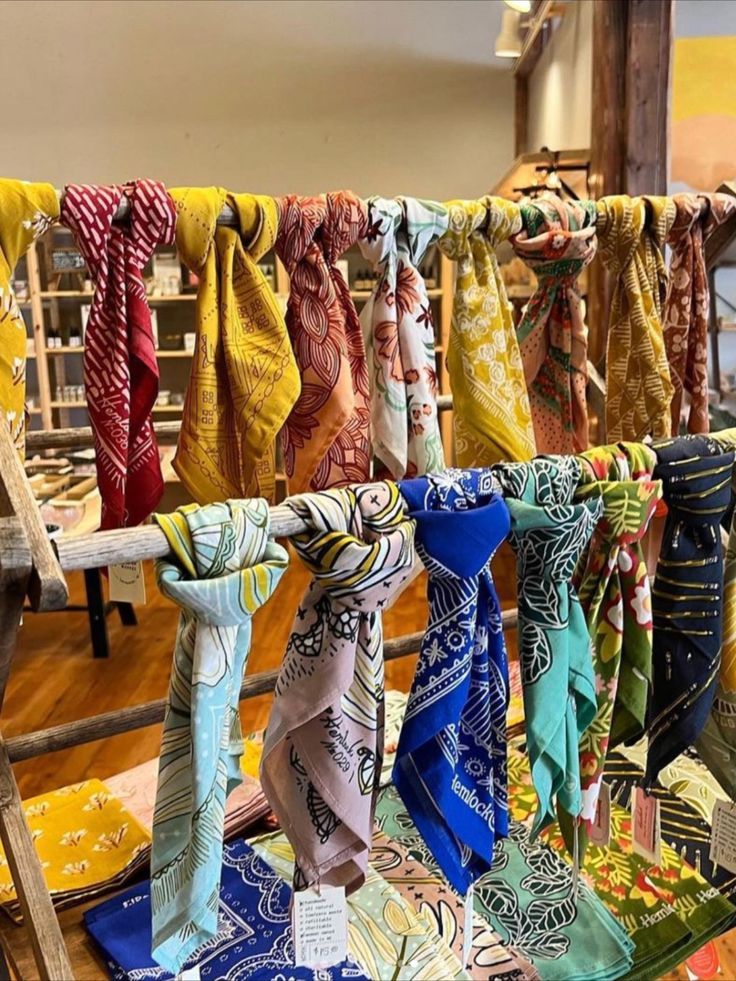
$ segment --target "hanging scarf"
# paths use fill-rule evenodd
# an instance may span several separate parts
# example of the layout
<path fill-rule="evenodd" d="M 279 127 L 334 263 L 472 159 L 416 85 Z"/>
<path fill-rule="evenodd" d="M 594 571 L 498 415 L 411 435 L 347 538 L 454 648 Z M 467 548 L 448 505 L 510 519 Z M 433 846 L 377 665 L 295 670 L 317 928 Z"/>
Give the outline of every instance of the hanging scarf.
<path fill-rule="evenodd" d="M 142 179 L 123 186 L 66 185 L 60 219 L 73 233 L 96 287 L 85 332 L 84 379 L 90 423 L 94 434 L 98 484 L 102 503 L 101 529 L 135 525 L 149 516 L 161 499 L 164 487 L 151 413 L 158 393 L 159 372 L 143 271 L 157 245 L 173 243 L 176 216 L 172 201 L 162 183 Z M 114 215 L 124 197 L 130 201 L 130 222 L 113 224 Z"/>
<path fill-rule="evenodd" d="M 167 539 L 174 558 L 157 561 L 157 582 L 163 594 L 181 607 L 162 741 L 154 821 L 151 865 L 153 920 L 153 958 L 166 969 L 177 973 L 194 949 L 216 934 L 225 803 L 228 792 L 242 781 L 239 759 L 243 747 L 239 713 L 239 694 L 250 646 L 252 615 L 272 594 L 289 562 L 286 550 L 269 539 L 269 512 L 265 499 L 208 505 L 203 508 L 190 504 L 169 515 L 155 516 Z"/>
<path fill-rule="evenodd" d="M 539 804 L 532 831 L 534 836 L 555 818 L 555 799 L 570 815 L 579 816 L 582 807 L 578 748 L 580 737 L 594 718 L 597 708 L 590 641 L 584 615 L 572 582 L 572 574 L 602 513 L 602 502 L 595 499 L 572 505 L 572 496 L 580 478 L 580 463 L 574 457 L 540 457 L 528 464 L 500 465 L 493 470 L 501 484 L 511 517 L 510 543 L 517 557 L 519 645 L 529 757 Z"/>
<path fill-rule="evenodd" d="M 672 433 L 679 433 L 683 390 L 688 392 L 690 400 L 687 428 L 689 433 L 707 433 L 709 429 L 708 400 L 708 325 L 710 314 L 709 284 L 705 258 L 705 243 L 712 232 L 731 217 L 736 209 L 736 203 L 730 195 L 720 194 L 707 195 L 677 194 L 672 197 L 677 212 L 667 239 L 672 251 L 664 316 L 664 337 L 674 391 L 671 407 L 672 415 Z"/>
<path fill-rule="evenodd" d="M 712 708 L 720 663 L 723 598 L 723 555 L 719 524 L 729 504 L 734 452 L 724 453 L 714 440 L 694 435 L 653 445 L 659 461 L 653 475 L 662 480 L 664 500 L 668 509 L 653 591 L 653 686 L 649 723 L 649 749 L 646 774 L 647 786 L 653 782 L 660 770 L 696 741 Z"/>
<path fill-rule="evenodd" d="M 647 647 L 651 658 L 651 611 L 649 585 L 646 566 L 643 560 L 641 542 L 662 493 L 661 483 L 618 479 L 611 481 L 597 481 L 577 489 L 575 501 L 601 500 L 603 511 L 591 538 L 590 545 L 577 586 L 578 594 L 593 645 L 593 657 L 597 710 L 589 728 L 582 734 L 579 745 L 582 800 L 582 840 L 584 844 L 594 822 L 602 775 L 610 740 L 621 665 L 630 644 Z M 571 814 L 560 822 L 571 843 Z"/>
<path fill-rule="evenodd" d="M 515 252 L 537 275 L 537 288 L 526 306 L 517 330 L 531 407 L 537 451 L 541 453 L 569 453 L 586 449 L 588 445 L 588 424 L 586 398 L 587 372 L 587 329 L 583 317 L 583 306 L 576 279 L 594 257 L 596 250 L 596 208 L 594 202 L 564 202 L 554 194 L 520 204 L 523 228 L 511 239 Z"/>
<path fill-rule="evenodd" d="M 299 374 L 280 308 L 258 262 L 274 246 L 278 225 L 278 211 L 274 198 L 247 194 L 232 194 L 221 188 L 178 188 L 171 191 L 177 210 L 177 246 L 186 265 L 199 279 L 196 307 L 196 340 L 174 468 L 194 499 L 203 504 L 233 498 L 263 497 L 273 502 L 275 490 L 275 456 L 277 436 L 300 393 Z M 216 224 L 225 203 L 235 211 L 238 228 Z"/>
<path fill-rule="evenodd" d="M 521 229 L 521 217 L 518 205 L 503 199 L 488 196 L 476 201 L 452 201 L 448 203 L 449 227 L 438 243 L 443 253 L 458 263 L 447 362 L 453 396 L 453 417 L 456 459 L 460 466 L 483 466 L 504 460 L 528 460 L 535 454 L 534 434 L 524 373 L 510 307 L 495 251 L 499 245 Z"/>
<path fill-rule="evenodd" d="M 275 247 L 291 278 L 286 322 L 302 380 L 302 389 L 283 432 L 285 466 L 292 494 L 368 480 L 370 463 L 369 433 L 370 399 L 364 343 L 359 320 L 347 283 L 336 264 L 341 255 L 367 232 L 367 206 L 350 191 L 341 191 L 316 198 L 284 197 L 279 199 L 279 234 Z"/>
<path fill-rule="evenodd" d="M 494 838 L 508 833 L 505 764 L 506 741 L 505 719 L 508 702 L 508 673 L 500 606 L 489 568 L 491 557 L 509 532 L 509 510 L 494 489 L 490 472 L 449 470 L 444 474 L 400 483 L 410 516 L 417 521 L 416 550 L 428 572 L 429 621 L 401 731 L 393 778 L 408 811 L 452 886 L 462 894 L 492 865 Z"/>
<path fill-rule="evenodd" d="M 13 276 L 16 265 L 32 243 L 49 228 L 59 215 L 59 205 L 55 189 L 49 184 L 0 179 L 0 317 L 0 416 L 6 420 L 12 440 L 22 455 L 25 447 L 25 398 L 27 331 L 24 319 L 13 290 Z"/>
<path fill-rule="evenodd" d="M 428 249 L 447 228 L 448 218 L 446 209 L 437 203 L 410 198 L 387 199 L 376 197 L 368 199 L 368 226 L 365 236 L 358 243 L 363 255 L 372 262 L 379 275 L 372 294 L 360 314 L 371 379 L 371 440 L 374 453 L 394 479 L 444 470 L 444 459 L 436 404 L 437 388 L 434 327 L 431 306 L 424 281 L 418 269 Z"/>
<path fill-rule="evenodd" d="M 623 195 L 603 198 L 597 202 L 598 213 L 597 226 L 600 255 L 614 278 L 608 334 L 606 369 L 606 432 L 609 440 L 641 440 L 646 436 L 665 437 L 670 435 L 673 389 L 663 340 L 662 317 L 666 275 L 662 251 L 675 215 L 675 207 L 670 198 L 654 197 L 633 199 Z"/>
<path fill-rule="evenodd" d="M 596 493 L 596 484 L 604 493 L 604 518 L 597 528 L 596 543 L 601 549 L 592 549 L 584 576 L 589 585 L 580 587 L 579 594 L 601 664 L 614 668 L 617 676 L 615 691 L 609 693 L 613 701 L 613 713 L 610 722 L 609 747 L 639 738 L 645 730 L 652 675 L 652 634 L 651 589 L 642 543 L 656 503 L 662 496 L 661 482 L 651 480 L 657 458 L 650 446 L 624 442 L 591 449 L 580 455 L 581 473 L 579 497 Z M 621 481 L 627 508 L 617 505 L 616 485 L 606 481 Z M 619 558 L 609 563 L 608 546 Z M 641 507 L 641 522 L 637 525 L 637 511 Z M 603 593 L 608 597 L 600 604 Z M 633 488 L 628 482 L 638 482 Z"/>
<path fill-rule="evenodd" d="M 292 537 L 293 546 L 315 577 L 300 604 L 275 689 L 275 698 L 265 738 L 260 777 L 270 803 L 294 849 L 298 862 L 297 889 L 321 882 L 355 888 L 364 878 L 370 846 L 375 795 L 380 775 L 383 740 L 383 652 L 381 611 L 410 573 L 413 560 L 414 524 L 403 517 L 401 497 L 395 483 L 376 483 L 287 500 L 286 505 L 309 525 L 309 531 Z"/>

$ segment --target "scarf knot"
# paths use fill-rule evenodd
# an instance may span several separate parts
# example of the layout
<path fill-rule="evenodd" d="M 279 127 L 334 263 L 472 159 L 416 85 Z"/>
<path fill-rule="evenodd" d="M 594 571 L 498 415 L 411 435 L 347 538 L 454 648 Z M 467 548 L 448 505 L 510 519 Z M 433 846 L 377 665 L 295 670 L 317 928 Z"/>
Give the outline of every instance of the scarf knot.
<path fill-rule="evenodd" d="M 651 518 L 662 495 L 661 481 L 627 481 L 618 479 L 611 482 L 603 481 L 580 488 L 576 496 L 576 500 L 602 498 L 602 514 L 596 527 L 591 545 L 609 551 L 608 561 L 616 561 L 619 548 L 641 541 L 646 532 Z"/>
<path fill-rule="evenodd" d="M 217 230 L 217 220 L 229 196 L 226 189 L 219 187 L 187 188 L 177 189 L 172 192 L 177 214 L 176 244 L 180 255 L 186 266 L 198 275 L 204 270 L 211 252 Z"/>
<path fill-rule="evenodd" d="M 594 202 L 564 202 L 554 194 L 520 204 L 523 228 L 511 238 L 514 250 L 535 273 L 539 279 L 550 279 L 559 288 L 573 283 L 579 274 L 593 259 L 597 248 L 596 229 L 596 211 Z"/>
<path fill-rule="evenodd" d="M 246 194 L 229 195 L 230 202 L 235 206 L 239 218 L 240 232 L 244 247 L 256 263 L 274 247 L 278 230 L 278 209 L 274 198 L 262 195 Z"/>
<path fill-rule="evenodd" d="M 327 203 L 324 196 L 301 197 L 296 195 L 288 195 L 277 199 L 279 211 L 279 233 L 276 245 L 276 250 L 290 275 L 311 249 L 315 247 L 315 238 L 322 227 L 327 213 Z"/>
<path fill-rule="evenodd" d="M 488 195 L 476 200 L 455 200 L 448 203 L 448 228 L 439 240 L 439 246 L 448 257 L 458 260 L 470 253 L 474 242 L 485 242 L 489 248 L 494 249 L 520 230 L 522 226 L 522 219 L 519 205 L 504 199 Z"/>
<path fill-rule="evenodd" d="M 368 210 L 365 233 L 358 242 L 362 255 L 374 264 L 382 274 L 396 266 L 397 232 L 402 220 L 402 207 L 398 200 L 372 196 L 366 202 Z"/>
<path fill-rule="evenodd" d="M 350 191 L 339 191 L 326 193 L 326 212 L 322 228 L 322 238 L 326 259 L 331 266 L 366 233 L 368 210 L 365 202 Z"/>

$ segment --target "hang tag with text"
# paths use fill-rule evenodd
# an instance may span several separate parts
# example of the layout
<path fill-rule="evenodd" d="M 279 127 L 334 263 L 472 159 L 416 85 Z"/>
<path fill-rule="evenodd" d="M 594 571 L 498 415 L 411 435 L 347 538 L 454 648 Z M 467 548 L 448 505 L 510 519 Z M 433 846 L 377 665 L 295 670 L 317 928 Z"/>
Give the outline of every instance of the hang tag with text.
<path fill-rule="evenodd" d="M 114 602 L 121 602 L 135 604 L 144 604 L 146 600 L 144 575 L 142 562 L 128 562 L 109 567 L 109 601 Z"/>
<path fill-rule="evenodd" d="M 590 843 L 602 847 L 608 847 L 610 843 L 611 827 L 611 808 L 610 785 L 603 781 L 600 785 L 595 817 L 588 834 Z"/>
<path fill-rule="evenodd" d="M 646 793 L 644 787 L 636 786 L 632 803 L 632 837 L 633 851 L 641 856 L 654 865 L 660 865 L 661 858 L 660 801 L 654 796 Z"/>
<path fill-rule="evenodd" d="M 473 944 L 474 910 L 474 886 L 472 883 L 468 888 L 465 898 L 464 915 L 463 944 L 463 968 L 465 969 L 469 962 Z"/>
<path fill-rule="evenodd" d="M 192 967 L 181 971 L 177 976 L 177 981 L 200 981 L 200 970 L 199 965 L 195 965 Z"/>
<path fill-rule="evenodd" d="M 736 873 L 736 804 L 723 800 L 717 800 L 713 809 L 712 820 L 710 852 L 710 860 L 715 864 L 723 867 L 732 873 Z"/>
<path fill-rule="evenodd" d="M 328 967 L 344 961 L 347 956 L 348 927 L 347 906 L 344 887 L 321 886 L 319 892 L 313 888 L 293 893 L 293 928 L 296 965 L 302 965 L 312 968 Z"/>

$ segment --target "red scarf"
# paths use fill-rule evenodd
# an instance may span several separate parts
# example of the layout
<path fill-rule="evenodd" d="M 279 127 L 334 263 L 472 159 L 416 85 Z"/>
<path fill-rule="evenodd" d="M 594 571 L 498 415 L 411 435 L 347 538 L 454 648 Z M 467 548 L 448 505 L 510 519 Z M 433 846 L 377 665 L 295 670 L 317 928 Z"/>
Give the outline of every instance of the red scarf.
<path fill-rule="evenodd" d="M 157 397 L 159 376 L 149 308 L 142 271 L 157 244 L 171 244 L 174 240 L 176 211 L 173 202 L 162 184 L 142 179 L 123 186 L 66 185 L 60 220 L 72 230 L 96 287 L 85 335 L 84 378 L 89 416 L 95 440 L 97 474 L 102 502 L 102 530 L 139 524 L 156 508 L 164 490 L 158 450 L 150 413 Z M 113 225 L 113 218 L 124 195 L 131 204 L 129 222 Z"/>

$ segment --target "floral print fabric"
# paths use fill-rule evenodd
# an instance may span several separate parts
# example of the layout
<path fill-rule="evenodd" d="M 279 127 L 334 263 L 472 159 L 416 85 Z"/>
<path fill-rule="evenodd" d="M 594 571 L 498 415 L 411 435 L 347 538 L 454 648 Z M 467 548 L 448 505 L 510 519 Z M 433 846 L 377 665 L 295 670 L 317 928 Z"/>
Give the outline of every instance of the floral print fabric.
<path fill-rule="evenodd" d="M 517 331 L 531 407 L 537 451 L 541 453 L 567 453 L 585 450 L 588 445 L 588 424 L 586 398 L 587 372 L 587 330 L 583 317 L 583 305 L 577 286 L 577 277 L 592 260 L 597 249 L 595 202 L 565 202 L 555 195 L 545 195 L 537 199 L 520 203 L 523 229 L 511 238 L 515 252 L 536 274 L 537 286 L 522 315 Z"/>
<path fill-rule="evenodd" d="M 27 335 L 26 325 L 13 290 L 13 276 L 16 265 L 34 241 L 45 232 L 59 216 L 59 204 L 55 188 L 50 184 L 0 179 L 0 212 L 2 219 L 0 226 L 0 420 L 7 425 L 12 441 L 22 455 L 25 445 L 25 402 Z"/>
<path fill-rule="evenodd" d="M 689 433 L 707 433 L 709 428 L 707 358 L 709 307 L 709 285 L 705 257 L 705 244 L 710 234 L 736 211 L 736 203 L 730 195 L 720 194 L 705 195 L 677 194 L 673 196 L 676 213 L 667 239 L 672 251 L 663 323 L 665 344 L 674 391 L 672 403 L 672 434 L 679 433 L 683 391 L 687 392 L 690 398 L 687 428 Z"/>
<path fill-rule="evenodd" d="M 368 199 L 368 219 L 366 235 L 358 243 L 364 256 L 372 262 L 379 276 L 373 292 L 360 314 L 364 336 L 371 382 L 371 440 L 374 454 L 394 479 L 438 472 L 445 468 L 436 404 L 437 388 L 434 327 L 431 304 L 424 281 L 418 269 L 428 249 L 447 228 L 448 217 L 446 209 L 437 203 L 411 198 L 386 199 L 375 197 Z"/>
<path fill-rule="evenodd" d="M 675 216 L 675 207 L 671 199 L 662 197 L 634 198 L 622 195 L 603 198 L 597 202 L 598 213 L 597 226 L 600 255 L 613 276 L 613 292 L 610 315 L 606 364 L 606 432 L 608 440 L 642 440 L 645 436 L 666 437 L 671 433 L 671 406 L 673 391 L 663 338 L 662 317 L 666 286 L 666 272 L 662 252 Z"/>
<path fill-rule="evenodd" d="M 453 396 L 453 415 L 456 461 L 461 466 L 485 466 L 504 460 L 529 460 L 535 453 L 534 433 L 524 373 L 510 306 L 500 272 L 496 251 L 499 245 L 521 229 L 521 217 L 518 205 L 500 198 L 485 197 L 476 201 L 448 201 L 449 228 L 439 241 L 439 248 L 458 264 L 447 362 Z"/>
<path fill-rule="evenodd" d="M 282 434 L 286 470 L 291 494 L 343 486 L 368 479 L 370 463 L 369 444 L 370 399 L 365 350 L 360 323 L 347 283 L 336 264 L 341 255 L 367 233 L 367 209 L 365 203 L 347 190 L 309 198 L 290 196 L 279 198 L 279 233 L 274 248 L 291 276 L 286 321 L 301 380 L 301 393 L 292 410 Z"/>
<path fill-rule="evenodd" d="M 398 487 L 391 483 L 375 483 L 289 499 L 288 506 L 307 523 L 309 530 L 292 537 L 292 544 L 314 577 L 299 607 L 275 688 L 275 697 L 265 737 L 260 778 L 268 799 L 298 858 L 297 889 L 320 882 L 354 888 L 360 885 L 366 872 L 383 746 L 384 673 L 381 611 L 412 572 L 414 524 L 405 518 Z"/>
<path fill-rule="evenodd" d="M 578 745 L 581 736 L 595 716 L 597 708 L 591 646 L 584 614 L 571 580 L 575 566 L 586 547 L 602 511 L 601 500 L 588 500 L 576 505 L 571 501 L 580 476 L 580 464 L 574 457 L 540 457 L 528 464 L 508 464 L 495 467 L 512 520 L 509 540 L 517 558 L 519 646 L 529 753 L 534 784 L 540 800 L 533 830 L 535 834 L 554 819 L 556 800 L 570 815 L 579 816 L 582 807 Z"/>
<path fill-rule="evenodd" d="M 417 522 L 416 550 L 428 572 L 429 619 L 401 730 L 393 778 L 408 810 L 448 880 L 462 894 L 491 865 L 494 837 L 507 834 L 507 811 L 505 763 L 508 673 L 500 607 L 490 570 L 491 557 L 509 532 L 509 510 L 495 489 L 490 471 L 449 470 L 445 474 L 403 482 L 399 485 L 411 518 Z"/>

